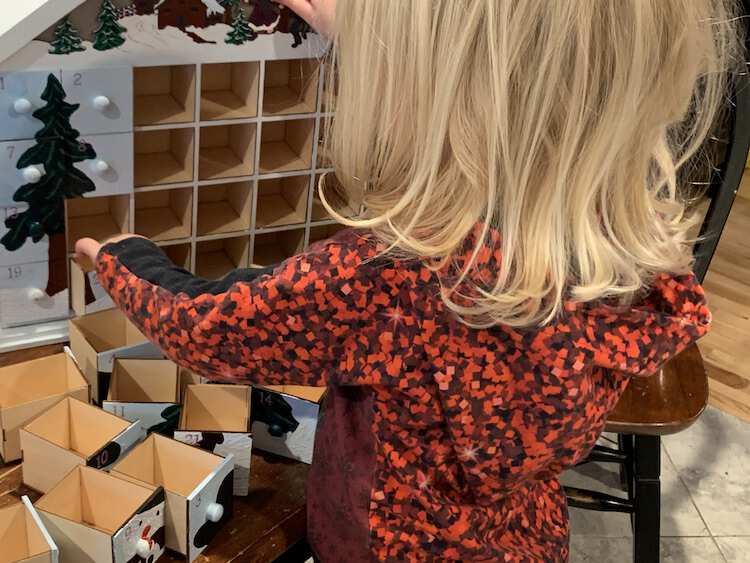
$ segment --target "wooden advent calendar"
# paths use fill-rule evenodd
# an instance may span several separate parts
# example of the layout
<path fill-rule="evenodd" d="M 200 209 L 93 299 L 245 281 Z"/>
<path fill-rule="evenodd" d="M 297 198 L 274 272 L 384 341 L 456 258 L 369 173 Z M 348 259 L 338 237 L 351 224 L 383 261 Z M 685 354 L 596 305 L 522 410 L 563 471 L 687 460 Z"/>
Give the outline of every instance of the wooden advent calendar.
<path fill-rule="evenodd" d="M 325 53 L 326 43 L 291 12 L 269 0 L 36 0 L 26 7 L 2 9 L 20 12 L 0 38 L 0 235 L 6 240 L 28 237 L 18 249 L 0 248 L 0 351 L 63 340 L 71 306 L 70 276 L 70 261 L 75 240 L 86 235 L 103 240 L 118 233 L 135 232 L 155 240 L 175 263 L 205 278 L 218 278 L 237 267 L 272 264 L 303 250 L 312 242 L 330 236 L 337 228 L 316 197 L 316 180 L 329 169 L 319 147 L 325 113 L 323 71 L 318 59 Z M 23 165 L 40 141 L 37 134 L 45 126 L 43 109 L 64 95 L 64 103 L 80 105 L 69 117 L 69 126 L 80 134 L 77 141 L 82 160 L 74 162 L 74 168 L 95 186 L 80 197 L 64 197 L 63 232 L 42 232 L 48 223 L 34 219 L 20 232 L 17 227 L 24 212 L 36 204 L 35 218 L 51 213 L 37 193 L 47 186 L 69 186 L 53 183 L 56 166 Z M 88 302 L 103 297 L 92 273 L 85 274 Z M 62 87 L 49 102 L 40 98 L 52 79 Z M 17 194 L 22 187 L 31 203 L 19 202 Z"/>

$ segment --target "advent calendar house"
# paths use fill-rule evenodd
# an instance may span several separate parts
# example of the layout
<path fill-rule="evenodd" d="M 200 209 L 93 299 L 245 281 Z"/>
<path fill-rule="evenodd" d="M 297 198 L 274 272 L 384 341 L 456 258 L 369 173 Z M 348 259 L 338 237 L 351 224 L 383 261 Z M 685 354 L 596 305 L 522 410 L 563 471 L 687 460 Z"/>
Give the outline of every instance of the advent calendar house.
<path fill-rule="evenodd" d="M 26 0 L 5 5 L 0 30 L 0 351 L 65 340 L 70 307 L 70 261 L 75 240 L 86 235 L 103 240 L 119 233 L 135 232 L 155 240 L 176 263 L 206 278 L 219 278 L 235 267 L 277 263 L 337 229 L 318 202 L 313 187 L 318 176 L 327 171 L 317 147 L 321 129 L 323 80 L 318 58 L 325 53 L 325 42 L 292 13 L 270 0 Z M 91 272 L 87 272 L 84 297 L 88 303 L 102 296 Z"/>

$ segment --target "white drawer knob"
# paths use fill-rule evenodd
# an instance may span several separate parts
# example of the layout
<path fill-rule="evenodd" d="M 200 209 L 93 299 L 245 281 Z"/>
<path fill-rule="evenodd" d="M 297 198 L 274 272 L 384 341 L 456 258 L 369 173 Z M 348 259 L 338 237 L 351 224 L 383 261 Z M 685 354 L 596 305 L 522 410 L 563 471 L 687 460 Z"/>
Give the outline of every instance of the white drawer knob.
<path fill-rule="evenodd" d="M 224 509 L 222 505 L 217 503 L 212 503 L 207 506 L 206 511 L 206 516 L 209 521 L 216 523 L 220 521 L 224 513 Z"/>
<path fill-rule="evenodd" d="M 93 162 L 91 166 L 94 172 L 101 176 L 110 170 L 110 165 L 105 160 L 98 159 Z"/>
<path fill-rule="evenodd" d="M 98 95 L 93 100 L 93 104 L 96 109 L 100 111 L 104 111 L 111 105 L 111 101 L 108 97 L 103 95 Z"/>
<path fill-rule="evenodd" d="M 136 554 L 142 559 L 146 560 L 151 553 L 151 546 L 149 541 L 142 538 L 137 541 L 136 546 Z"/>
<path fill-rule="evenodd" d="M 28 114 L 33 109 L 33 105 L 29 99 L 23 98 L 19 98 L 14 102 L 13 107 L 16 113 L 21 114 Z"/>
<path fill-rule="evenodd" d="M 25 181 L 32 184 L 37 183 L 41 180 L 43 174 L 39 167 L 33 165 L 23 169 L 22 174 Z"/>
<path fill-rule="evenodd" d="M 41 289 L 37 288 L 30 288 L 27 293 L 27 296 L 29 300 L 37 302 L 41 301 L 47 298 L 46 292 Z"/>

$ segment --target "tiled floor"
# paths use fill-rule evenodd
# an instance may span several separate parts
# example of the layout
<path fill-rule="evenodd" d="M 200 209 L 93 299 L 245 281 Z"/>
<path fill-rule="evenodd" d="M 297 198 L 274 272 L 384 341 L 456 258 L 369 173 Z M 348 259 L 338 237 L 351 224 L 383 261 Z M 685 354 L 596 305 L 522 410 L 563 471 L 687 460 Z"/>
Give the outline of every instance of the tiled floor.
<path fill-rule="evenodd" d="M 695 425 L 682 433 L 664 438 L 662 452 L 662 487 L 661 550 L 663 563 L 750 563 L 750 469 L 750 424 L 710 407 Z M 632 537 L 628 515 L 601 513 L 571 509 L 572 534 L 571 547 L 571 563 L 629 563 L 632 559 Z M 619 494 L 615 465 L 589 464 L 565 475 L 564 483 Z"/>

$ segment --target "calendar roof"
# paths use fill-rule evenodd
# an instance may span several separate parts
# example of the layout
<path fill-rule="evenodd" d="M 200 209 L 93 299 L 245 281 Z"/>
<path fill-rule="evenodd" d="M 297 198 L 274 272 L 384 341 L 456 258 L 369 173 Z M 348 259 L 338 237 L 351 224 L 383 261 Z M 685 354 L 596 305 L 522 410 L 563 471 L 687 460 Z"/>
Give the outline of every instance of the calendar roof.
<path fill-rule="evenodd" d="M 86 0 L 17 0 L 5 2 L 2 9 L 3 16 L 0 20 L 0 62 L 10 57 L 37 36 L 53 25 L 60 19 L 82 4 Z"/>

